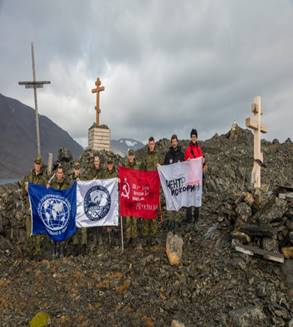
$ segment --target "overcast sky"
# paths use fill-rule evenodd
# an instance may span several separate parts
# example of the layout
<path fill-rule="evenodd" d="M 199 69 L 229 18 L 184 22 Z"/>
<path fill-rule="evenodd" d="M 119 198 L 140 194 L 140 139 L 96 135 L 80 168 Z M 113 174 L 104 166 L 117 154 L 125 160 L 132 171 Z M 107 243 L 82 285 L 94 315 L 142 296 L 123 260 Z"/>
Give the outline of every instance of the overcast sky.
<path fill-rule="evenodd" d="M 37 79 L 49 80 L 53 83 L 38 92 L 39 110 L 67 131 L 82 145 L 87 145 L 87 130 L 95 119 L 95 97 L 90 91 L 99 75 L 106 90 L 101 95 L 101 121 L 111 128 L 113 138 L 129 137 L 144 141 L 151 135 L 157 138 L 168 137 L 175 131 L 180 138 L 188 138 L 191 128 L 197 128 L 201 139 L 209 138 L 216 132 L 226 132 L 235 120 L 243 127 L 245 117 L 249 116 L 252 99 L 256 95 L 262 95 L 264 120 L 269 130 L 266 139 L 278 138 L 282 141 L 293 134 L 293 0 L 258 0 L 254 1 L 218 0 L 155 0 L 67 1 L 0 0 L 0 93 L 17 99 L 33 107 L 33 92 L 17 85 L 19 80 L 30 80 L 32 76 L 31 65 L 30 42 L 34 41 L 36 56 Z"/>

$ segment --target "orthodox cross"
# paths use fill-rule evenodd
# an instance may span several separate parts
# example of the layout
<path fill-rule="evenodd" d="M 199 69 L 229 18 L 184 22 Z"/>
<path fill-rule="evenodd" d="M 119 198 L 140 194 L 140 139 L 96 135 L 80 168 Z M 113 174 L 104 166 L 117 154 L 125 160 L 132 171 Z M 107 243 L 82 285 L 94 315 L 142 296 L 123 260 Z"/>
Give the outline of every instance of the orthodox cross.
<path fill-rule="evenodd" d="M 104 86 L 101 86 L 101 81 L 98 77 L 95 83 L 96 87 L 91 90 L 92 93 L 96 93 L 96 104 L 95 108 L 96 112 L 96 126 L 97 128 L 100 124 L 99 119 L 99 115 L 101 111 L 100 108 L 100 92 L 104 91 L 105 90 Z"/>

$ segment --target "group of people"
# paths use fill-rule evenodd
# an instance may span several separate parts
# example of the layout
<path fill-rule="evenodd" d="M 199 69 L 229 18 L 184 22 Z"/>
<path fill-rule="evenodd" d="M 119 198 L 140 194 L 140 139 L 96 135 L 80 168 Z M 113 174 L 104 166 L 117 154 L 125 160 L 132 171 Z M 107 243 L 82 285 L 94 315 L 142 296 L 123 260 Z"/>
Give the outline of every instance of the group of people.
<path fill-rule="evenodd" d="M 73 165 L 72 173 L 66 177 L 63 164 L 57 164 L 52 175 L 49 179 L 42 165 L 42 161 L 40 157 L 36 157 L 34 161 L 34 167 L 30 173 L 24 178 L 23 185 L 25 193 L 28 194 L 28 183 L 37 184 L 53 188 L 59 190 L 64 190 L 70 187 L 74 181 L 81 180 L 105 179 L 118 177 L 118 171 L 114 163 L 114 159 L 111 157 L 107 158 L 106 167 L 103 167 L 99 156 L 94 156 L 94 159 L 91 171 L 87 176 L 82 176 L 80 170 L 80 163 L 76 161 Z M 120 164 L 124 167 L 149 171 L 154 170 L 161 164 L 167 165 L 196 158 L 203 157 L 203 165 L 204 163 L 204 157 L 201 149 L 197 141 L 198 135 L 196 129 L 192 129 L 190 136 L 190 142 L 185 151 L 183 151 L 175 134 L 171 136 L 170 147 L 163 161 L 156 149 L 155 139 L 152 137 L 148 138 L 147 150 L 141 162 L 137 163 L 134 150 L 129 149 L 125 161 Z M 138 221 L 141 221 L 141 235 L 147 244 L 153 244 L 157 242 L 158 223 L 157 219 L 144 219 L 140 220 L 135 217 L 124 217 L 125 235 L 127 245 L 132 243 L 138 238 Z M 32 223 L 30 214 L 27 209 L 26 219 L 26 233 L 30 252 L 32 256 L 41 256 L 41 243 L 44 236 L 38 235 L 31 235 L 31 231 Z M 74 236 L 72 241 L 73 247 L 73 255 L 86 254 L 88 250 L 88 233 L 86 228 L 80 228 Z M 91 243 L 91 250 L 93 251 L 98 247 L 101 242 L 101 237 L 104 231 L 111 232 L 111 227 L 96 227 L 93 235 L 93 239 Z M 187 208 L 185 218 L 180 222 L 185 223 L 197 222 L 199 216 L 199 208 L 193 207 Z M 180 212 L 168 211 L 168 220 L 170 230 L 175 231 L 181 216 Z M 53 257 L 63 256 L 63 252 L 64 246 L 63 242 L 54 242 L 53 251 Z M 29 209 L 29 205 L 27 200 L 26 208 Z"/>

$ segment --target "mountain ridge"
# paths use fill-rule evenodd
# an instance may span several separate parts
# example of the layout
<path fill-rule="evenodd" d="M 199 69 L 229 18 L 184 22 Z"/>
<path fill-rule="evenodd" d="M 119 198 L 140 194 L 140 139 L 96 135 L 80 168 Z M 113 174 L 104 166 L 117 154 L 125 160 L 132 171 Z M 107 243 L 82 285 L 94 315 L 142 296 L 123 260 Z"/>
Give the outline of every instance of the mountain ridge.
<path fill-rule="evenodd" d="M 36 153 L 35 144 L 35 114 L 34 109 L 13 98 L 5 96 L 0 93 L 0 156 L 0 178 L 14 178 L 22 176 L 31 168 L 33 159 Z M 50 119 L 44 115 L 40 115 L 40 124 L 41 154 L 45 163 L 47 159 L 48 153 L 52 152 L 55 158 L 60 147 L 65 147 L 69 149 L 74 157 L 78 157 L 81 153 L 83 149 L 69 134 Z"/>

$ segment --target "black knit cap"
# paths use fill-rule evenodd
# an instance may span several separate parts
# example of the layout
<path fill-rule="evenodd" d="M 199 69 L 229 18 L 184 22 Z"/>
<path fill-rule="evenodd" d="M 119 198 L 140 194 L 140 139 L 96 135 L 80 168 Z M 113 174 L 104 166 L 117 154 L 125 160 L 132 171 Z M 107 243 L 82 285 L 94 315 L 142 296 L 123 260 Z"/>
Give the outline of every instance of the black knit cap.
<path fill-rule="evenodd" d="M 192 129 L 190 133 L 190 137 L 192 137 L 192 135 L 196 135 L 196 137 L 198 137 L 197 130 L 196 129 Z"/>

